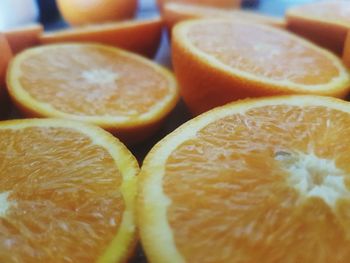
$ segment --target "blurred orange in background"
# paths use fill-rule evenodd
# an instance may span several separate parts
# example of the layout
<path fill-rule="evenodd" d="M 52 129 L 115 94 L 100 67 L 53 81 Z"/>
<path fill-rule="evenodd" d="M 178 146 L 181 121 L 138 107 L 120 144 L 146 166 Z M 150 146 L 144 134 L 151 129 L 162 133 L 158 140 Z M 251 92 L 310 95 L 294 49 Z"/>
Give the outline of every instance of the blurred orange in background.
<path fill-rule="evenodd" d="M 161 11 L 162 9 L 163 11 L 163 5 L 167 3 L 173 2 L 177 2 L 191 4 L 196 4 L 212 6 L 222 8 L 239 8 L 241 4 L 241 0 L 157 0 L 157 3 Z"/>
<path fill-rule="evenodd" d="M 90 0 L 88 1 L 84 0 L 57 0 L 59 10 L 65 21 L 72 25 L 78 25 L 95 23 L 111 21 L 120 20 L 131 18 L 135 15 L 137 8 L 137 0 Z"/>

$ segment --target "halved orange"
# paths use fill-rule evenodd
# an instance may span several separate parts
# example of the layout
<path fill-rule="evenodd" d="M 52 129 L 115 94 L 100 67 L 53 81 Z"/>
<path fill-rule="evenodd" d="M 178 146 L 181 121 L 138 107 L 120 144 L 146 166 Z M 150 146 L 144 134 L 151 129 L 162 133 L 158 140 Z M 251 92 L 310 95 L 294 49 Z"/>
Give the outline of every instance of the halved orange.
<path fill-rule="evenodd" d="M 40 24 L 30 24 L 32 25 L 28 25 L 9 29 L 5 31 L 4 30 L 5 37 L 6 36 L 11 47 L 13 53 L 15 54 L 27 48 L 32 47 L 38 44 L 39 44 L 39 35 L 42 34 L 43 30 L 43 26 Z"/>
<path fill-rule="evenodd" d="M 150 262 L 232 263 L 253 262 L 267 263 L 278 262 L 300 263 L 313 262 L 321 263 L 338 262 L 350 262 L 349 238 L 350 224 L 349 212 L 350 204 L 350 103 L 335 98 L 314 96 L 286 96 L 242 101 L 212 110 L 186 123 L 155 146 L 146 158 L 139 176 L 138 219 L 143 247 Z"/>
<path fill-rule="evenodd" d="M 0 196 L 1 203 L 0 216 L 0 262 L 11 262 L 44 263 L 51 262 L 125 262 L 132 255 L 136 240 L 135 214 L 136 176 L 139 170 L 136 160 L 123 144 L 114 137 L 98 127 L 65 120 L 45 119 L 21 120 L 0 122 L 0 179 L 1 183 Z"/>
<path fill-rule="evenodd" d="M 167 27 L 169 31 L 172 29 L 175 24 L 181 21 L 190 19 L 199 18 L 225 18 L 232 19 L 245 20 L 253 22 L 266 24 L 277 27 L 284 28 L 286 27 L 286 21 L 282 18 L 274 17 L 260 14 L 252 12 L 235 9 L 236 10 L 230 10 L 200 5 L 194 5 L 192 4 L 171 2 L 165 4 L 162 16 Z"/>
<path fill-rule="evenodd" d="M 198 114 L 217 106 L 242 98 L 266 96 L 282 94 L 317 94 L 344 98 L 350 89 L 350 78 L 348 72 L 338 57 L 327 51 L 286 31 L 264 25 L 228 20 L 202 20 L 197 20 L 181 22 L 173 29 L 172 58 L 176 76 L 179 82 L 181 93 L 186 103 L 194 114 Z"/>
<path fill-rule="evenodd" d="M 153 62 L 138 55 L 107 46 L 96 44 L 59 44 L 38 47 L 26 50 L 15 57 L 9 67 L 7 78 L 8 87 L 11 98 L 25 116 L 34 117 L 57 117 L 77 120 L 96 124 L 118 136 L 123 141 L 129 143 L 136 143 L 143 140 L 155 132 L 167 115 L 174 107 L 178 100 L 178 92 L 176 82 L 173 76 L 169 71 Z"/>
<path fill-rule="evenodd" d="M 241 4 L 242 0 L 157 0 L 157 3 L 162 13 L 164 6 L 168 3 L 183 3 L 200 5 L 218 7 L 216 8 L 226 9 L 239 8 Z"/>
<path fill-rule="evenodd" d="M 323 1 L 306 4 L 294 7 L 288 10 L 286 14 L 288 27 L 292 31 L 334 52 L 340 56 L 342 53 L 347 32 L 350 28 L 349 24 L 350 20 L 350 2 L 345 0 L 329 1 Z"/>
<path fill-rule="evenodd" d="M 135 14 L 137 10 L 138 0 L 91 0 L 87 1 L 77 0 L 57 0 L 57 4 L 61 14 L 66 22 L 74 26 L 78 25 L 98 23 L 121 20 L 126 19 L 132 18 Z"/>
<path fill-rule="evenodd" d="M 163 21 L 157 17 L 153 19 L 143 20 L 138 20 L 91 25 L 44 33 L 40 37 L 40 42 L 43 44 L 49 44 L 63 42 L 95 42 L 114 46 L 134 52 L 150 57 L 154 57 L 158 49 L 160 43 Z"/>

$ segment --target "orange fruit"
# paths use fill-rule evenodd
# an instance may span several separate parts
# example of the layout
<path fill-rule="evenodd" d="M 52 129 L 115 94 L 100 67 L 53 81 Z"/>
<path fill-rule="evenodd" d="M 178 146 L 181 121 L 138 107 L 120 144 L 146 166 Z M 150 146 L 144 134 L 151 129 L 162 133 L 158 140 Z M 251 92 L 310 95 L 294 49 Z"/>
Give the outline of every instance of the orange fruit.
<path fill-rule="evenodd" d="M 251 262 L 269 263 L 276 262 L 302 263 L 311 262 L 323 263 L 336 262 L 342 263 L 350 262 L 349 237 L 350 177 L 349 151 L 350 147 L 350 103 L 335 98 L 314 96 L 287 96 L 241 101 L 212 110 L 190 121 L 158 143 L 146 157 L 139 176 L 139 190 L 137 207 L 138 221 L 143 247 L 150 262 L 232 263 Z"/>
<path fill-rule="evenodd" d="M 93 123 L 111 132 L 129 144 L 136 143 L 145 139 L 157 130 L 167 115 L 175 106 L 178 100 L 178 93 L 176 83 L 172 74 L 164 68 L 149 60 L 135 54 L 111 47 L 97 44 L 59 44 L 38 47 L 26 50 L 15 57 L 9 67 L 7 78 L 8 88 L 10 96 L 24 116 L 31 117 L 51 117 L 64 118 Z"/>
<path fill-rule="evenodd" d="M 344 64 L 349 68 L 350 66 L 350 30 L 347 34 L 346 40 L 344 46 L 343 52 L 343 56 L 342 56 Z"/>
<path fill-rule="evenodd" d="M 241 0 L 157 0 L 157 3 L 161 11 L 163 11 L 164 6 L 168 3 L 183 3 L 200 5 L 211 6 L 221 8 L 239 8 L 241 4 Z"/>
<path fill-rule="evenodd" d="M 20 120 L 0 122 L 0 145 L 1 167 L 0 171 L 1 189 L 0 238 L 1 262 L 43 262 L 125 262 L 132 254 L 136 241 L 136 229 L 134 216 L 136 189 L 136 175 L 139 169 L 137 162 L 125 146 L 108 133 L 97 127 L 71 121 L 50 119 L 39 119 L 35 120 Z"/>
<path fill-rule="evenodd" d="M 40 40 L 41 44 L 49 44 L 63 42 L 96 42 L 114 46 L 144 55 L 152 58 L 156 53 L 160 42 L 163 22 L 158 18 L 153 19 L 143 20 L 136 20 L 121 22 L 117 22 L 76 27 L 58 31 L 48 32 L 41 35 Z"/>
<path fill-rule="evenodd" d="M 3 96 L 5 83 L 5 77 L 7 69 L 8 64 L 10 60 L 12 57 L 12 52 L 8 42 L 4 34 L 0 33 L 0 49 L 1 53 L 0 58 L 0 100 Z"/>
<path fill-rule="evenodd" d="M 78 25 L 96 23 L 106 22 L 110 21 L 121 20 L 131 18 L 135 15 L 137 8 L 137 0 L 88 0 L 90 1 L 82 0 L 57 0 L 59 10 L 65 21 L 72 25 Z"/>
<path fill-rule="evenodd" d="M 43 32 L 43 26 L 40 24 L 30 24 L 32 25 L 28 25 L 14 28 L 4 31 L 4 33 L 11 47 L 13 53 L 15 54 L 27 48 L 32 47 L 38 44 L 39 35 Z"/>
<path fill-rule="evenodd" d="M 247 11 L 239 10 L 226 10 L 219 8 L 212 7 L 199 5 L 192 5 L 184 3 L 171 3 L 164 4 L 163 15 L 164 23 L 165 23 L 169 31 L 172 29 L 175 24 L 181 21 L 190 19 L 199 18 L 223 18 L 243 20 L 271 25 L 276 27 L 285 28 L 286 24 L 285 19 L 269 16 L 263 15 L 256 13 Z"/>
<path fill-rule="evenodd" d="M 180 88 L 180 92 L 189 108 L 193 114 L 198 114 L 217 106 L 242 98 L 266 96 L 282 94 L 317 94 L 344 98 L 350 89 L 350 78 L 348 72 L 338 57 L 327 51 L 286 31 L 264 25 L 228 20 L 206 20 L 205 19 L 181 22 L 173 30 L 172 54 L 174 69 Z"/>
<path fill-rule="evenodd" d="M 347 32 L 350 28 L 349 24 L 350 10 L 350 2 L 339 0 L 337 1 L 323 1 L 297 6 L 290 9 L 286 13 L 288 28 L 295 33 L 300 35 L 324 47 L 329 49 L 339 55 L 342 55 L 343 47 Z"/>

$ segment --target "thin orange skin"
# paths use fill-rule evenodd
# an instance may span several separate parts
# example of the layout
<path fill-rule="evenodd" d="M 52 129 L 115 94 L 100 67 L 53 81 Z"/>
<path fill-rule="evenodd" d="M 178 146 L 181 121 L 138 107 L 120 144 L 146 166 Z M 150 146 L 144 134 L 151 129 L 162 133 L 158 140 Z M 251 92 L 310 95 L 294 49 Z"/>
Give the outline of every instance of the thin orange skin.
<path fill-rule="evenodd" d="M 154 57 L 158 49 L 160 43 L 163 23 L 161 19 L 157 18 L 144 21 L 125 23 L 125 26 L 116 23 L 116 27 L 103 30 L 89 30 L 88 27 L 82 31 L 72 29 L 57 31 L 61 34 L 56 34 L 56 32 L 42 34 L 39 38 L 39 42 L 42 44 L 51 44 L 63 42 L 94 42 L 114 46 L 133 52 L 137 53 L 150 58 Z"/>
<path fill-rule="evenodd" d="M 167 3 L 174 2 L 178 2 L 192 4 L 199 4 L 203 5 L 212 6 L 220 8 L 239 8 L 241 4 L 241 0 L 157 0 L 157 4 L 161 12 L 163 12 L 164 6 Z"/>
<path fill-rule="evenodd" d="M 34 25 L 20 27 L 18 28 L 8 30 L 4 32 L 5 35 L 11 47 L 13 54 L 16 54 L 27 48 L 35 46 L 39 44 L 39 36 L 43 31 L 43 26 L 40 24 L 32 24 Z"/>
<path fill-rule="evenodd" d="M 57 4 L 62 16 L 66 22 L 73 26 L 95 23 L 99 23 L 104 22 L 121 20 L 128 19 L 134 17 L 137 9 L 138 4 L 138 0 L 106 0 L 102 1 L 100 0 L 88 1 L 95 4 L 92 8 L 86 8 L 87 1 L 75 0 L 57 0 Z"/>
<path fill-rule="evenodd" d="M 5 98 L 5 88 L 4 90 L 5 84 L 5 78 L 8 64 L 12 57 L 12 52 L 10 46 L 6 37 L 4 34 L 0 33 L 0 49 L 1 53 L 0 58 L 0 101 L 4 96 Z"/>
<path fill-rule="evenodd" d="M 199 14 L 197 14 L 197 15 L 179 11 L 169 8 L 167 4 L 165 4 L 163 9 L 163 13 L 162 16 L 164 20 L 164 23 L 169 33 L 170 32 L 171 32 L 174 26 L 178 23 L 185 20 L 193 19 L 206 18 Z M 276 17 L 276 22 L 274 22 L 266 20 L 265 22 L 261 19 L 261 23 L 267 24 L 278 28 L 285 29 L 287 26 L 286 21 L 282 18 L 279 22 Z M 244 12 L 246 11 L 241 11 Z"/>
<path fill-rule="evenodd" d="M 287 26 L 288 30 L 305 38 L 331 51 L 340 56 L 342 55 L 345 41 L 347 33 L 350 28 L 349 26 L 331 23 L 326 21 L 327 20 L 319 21 L 306 17 L 298 16 L 287 12 L 286 18 L 287 20 Z"/>
<path fill-rule="evenodd" d="M 144 141 L 156 133 L 160 128 L 173 107 L 171 104 L 167 109 L 164 110 L 164 116 L 155 116 L 153 122 L 140 124 L 136 126 L 131 125 L 124 127 L 117 127 L 112 125 L 108 126 L 104 126 L 96 124 L 105 130 L 112 134 L 125 144 L 129 145 L 129 146 L 137 144 Z M 17 101 L 15 97 L 11 93 L 11 89 L 9 86 L 8 90 L 11 100 L 15 107 L 23 117 L 28 118 L 39 118 L 58 117 L 54 116 L 47 116 L 24 105 Z"/>
<path fill-rule="evenodd" d="M 350 68 L 350 29 L 347 34 L 347 35 L 344 46 L 343 54 L 342 59 L 343 59 L 343 63 L 349 68 Z"/>
<path fill-rule="evenodd" d="M 278 86 L 267 85 L 266 83 L 240 77 L 229 73 L 219 69 L 207 62 L 199 59 L 194 55 L 174 36 L 172 39 L 172 58 L 174 69 L 180 88 L 180 93 L 191 113 L 195 116 L 207 111 L 215 107 L 223 105 L 233 101 L 247 98 L 268 96 L 285 95 L 295 94 L 297 92 Z M 336 93 L 330 93 L 326 91 L 320 95 L 344 98 L 347 96 L 348 90 L 336 90 Z M 305 92 L 302 94 L 312 94 L 312 92 Z"/>

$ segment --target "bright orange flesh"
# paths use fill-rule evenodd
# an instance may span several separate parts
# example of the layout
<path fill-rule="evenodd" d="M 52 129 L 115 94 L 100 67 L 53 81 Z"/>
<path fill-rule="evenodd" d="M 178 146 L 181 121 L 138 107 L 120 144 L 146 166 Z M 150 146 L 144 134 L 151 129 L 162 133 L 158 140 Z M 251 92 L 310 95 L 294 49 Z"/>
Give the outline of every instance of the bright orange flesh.
<path fill-rule="evenodd" d="M 193 20 L 180 23 L 175 27 L 173 32 L 172 51 L 174 68 L 180 87 L 183 98 L 193 114 L 198 114 L 217 106 L 242 98 L 268 96 L 280 94 L 314 94 L 338 97 L 345 97 L 350 87 L 350 79 L 347 71 L 338 58 L 332 54 L 283 30 L 256 24 L 231 20 Z"/>
<path fill-rule="evenodd" d="M 39 36 L 43 31 L 43 26 L 39 24 L 32 24 L 34 25 L 30 25 L 11 29 L 4 32 L 5 35 L 11 47 L 12 53 L 16 54 L 22 51 L 27 48 L 32 47 L 38 44 L 39 44 Z"/>
<path fill-rule="evenodd" d="M 258 30 L 256 26 L 252 24 L 248 24 L 242 27 L 242 24 L 227 23 L 219 27 L 214 24 L 200 24 L 192 27 L 188 35 L 188 40 L 200 50 L 213 57 L 229 67 L 253 74 L 259 77 L 266 77 L 278 81 L 288 80 L 298 84 L 315 85 L 329 82 L 333 78 L 339 74 L 338 69 L 330 59 L 324 56 L 321 56 L 319 51 L 310 46 L 302 45 L 299 44 L 299 39 L 292 38 L 287 34 L 274 34 L 266 30 Z M 252 38 L 252 32 L 254 32 L 254 38 Z M 258 44 L 255 39 L 259 39 Z"/>
<path fill-rule="evenodd" d="M 96 124 L 120 136 L 122 140 L 136 142 L 144 139 L 143 136 L 150 135 L 145 131 L 150 128 L 150 133 L 154 132 L 158 125 L 176 104 L 178 98 L 176 84 L 171 74 L 160 66 L 139 56 L 110 47 L 93 44 L 62 44 L 36 48 L 23 53 L 15 59 L 10 68 L 8 76 L 9 93 L 23 113 L 28 116 L 49 117 L 61 117 L 91 122 Z M 134 138 L 125 138 L 129 135 Z"/>
<path fill-rule="evenodd" d="M 96 262 L 117 234 L 120 229 L 122 218 L 126 207 L 124 197 L 120 189 L 123 182 L 123 175 L 117 166 L 110 152 L 100 145 L 95 144 L 94 139 L 80 131 L 71 128 L 48 125 L 47 127 L 31 127 L 19 128 L 21 124 L 19 120 L 11 125 L 0 123 L 0 150 L 1 162 L 0 177 L 1 185 L 0 194 L 1 198 L 0 229 L 0 262 Z M 111 145 L 117 143 L 112 140 Z M 133 244 L 126 244 L 127 247 Z"/>
<path fill-rule="evenodd" d="M 291 8 L 287 13 L 288 28 L 295 33 L 296 33 L 340 55 L 342 54 L 345 39 L 347 32 L 350 28 L 349 26 L 350 16 L 350 1 L 338 0 L 340 1 L 322 1 L 303 5 Z"/>
<path fill-rule="evenodd" d="M 224 263 L 258 262 L 267 263 L 288 262 L 292 263 L 311 262 L 325 263 L 350 261 L 349 241 L 348 234 L 350 230 L 348 210 L 350 206 L 350 166 L 349 162 L 350 128 L 350 108 L 349 103 L 329 98 L 293 96 L 241 102 L 213 110 L 187 123 L 158 144 L 146 159 L 141 174 L 141 192 L 139 202 L 139 211 L 142 240 L 151 262 L 191 262 Z M 154 235 L 164 233 L 161 243 Z M 167 209 L 163 219 L 158 209 Z M 169 224 L 169 233 L 165 227 L 164 220 Z M 164 202 L 161 197 L 160 191 L 164 191 Z"/>
<path fill-rule="evenodd" d="M 174 25 L 181 21 L 190 19 L 199 18 L 225 18 L 232 19 L 245 20 L 258 23 L 266 24 L 277 27 L 282 28 L 286 28 L 286 23 L 284 19 L 275 17 L 258 14 L 253 12 L 245 11 L 237 9 L 233 10 L 225 10 L 221 8 L 217 8 L 208 6 L 198 5 L 194 5 L 183 3 L 170 2 L 170 3 L 165 4 L 162 16 L 167 27 L 170 32 Z"/>
<path fill-rule="evenodd" d="M 87 1 L 75 0 L 58 0 L 57 3 L 61 14 L 65 20 L 70 24 L 75 26 L 78 25 L 106 22 L 127 19 L 131 18 L 135 15 L 137 8 L 137 0 L 91 0 Z"/>
<path fill-rule="evenodd" d="M 156 19 L 143 20 L 137 21 L 137 20 L 122 22 L 118 22 L 70 28 L 65 30 L 55 31 L 42 34 L 39 41 L 43 44 L 48 44 L 64 42 L 94 42 L 113 46 L 141 54 L 151 58 L 156 54 L 160 42 L 162 29 L 162 20 L 156 18 Z"/>
<path fill-rule="evenodd" d="M 336 164 L 346 175 L 350 175 L 349 154 L 349 140 L 343 141 L 349 136 L 350 114 L 318 107 L 309 107 L 301 109 L 300 107 L 263 107 L 249 111 L 243 115 L 236 114 L 214 122 L 198 132 L 195 139 L 185 142 L 170 155 L 166 165 L 164 184 L 165 193 L 172 201 L 168 211 L 169 223 L 174 232 L 176 244 L 181 254 L 186 258 L 186 262 L 201 262 L 204 257 L 207 262 L 240 262 L 244 258 L 246 262 L 282 262 L 287 259 L 291 262 L 344 262 L 350 261 L 349 241 L 346 236 L 349 229 L 349 217 L 344 211 L 350 207 L 350 201 L 345 199 L 339 202 L 334 213 L 329 206 L 317 198 L 304 198 L 287 182 L 288 175 L 283 162 L 275 160 L 279 153 L 291 154 L 291 158 L 301 152 L 307 154 L 309 147 L 318 158 L 334 160 Z M 345 176 L 346 184 L 350 184 L 349 178 Z M 184 192 L 184 188 L 193 190 Z"/>

